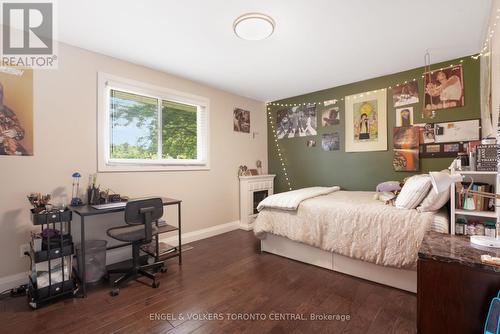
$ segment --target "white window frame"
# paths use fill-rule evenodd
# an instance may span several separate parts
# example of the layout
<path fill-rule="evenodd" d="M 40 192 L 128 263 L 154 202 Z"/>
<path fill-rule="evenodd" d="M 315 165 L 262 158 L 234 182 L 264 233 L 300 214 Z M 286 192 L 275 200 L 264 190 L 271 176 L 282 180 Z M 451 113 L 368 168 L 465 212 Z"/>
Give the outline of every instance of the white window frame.
<path fill-rule="evenodd" d="M 123 78 L 110 74 L 98 72 L 98 99 L 97 132 L 98 136 L 97 145 L 97 160 L 98 164 L 97 168 L 99 172 L 155 171 L 173 171 L 206 170 L 210 170 L 209 159 L 209 99 L 202 97 L 178 91 L 148 84 L 129 79 Z M 197 151 L 199 158 L 195 160 L 179 159 L 160 159 L 156 160 L 144 159 L 110 159 L 110 136 L 111 132 L 110 119 L 110 90 L 113 89 L 133 93 L 158 99 L 198 106 L 197 117 Z M 161 117 L 160 111 L 158 116 Z"/>

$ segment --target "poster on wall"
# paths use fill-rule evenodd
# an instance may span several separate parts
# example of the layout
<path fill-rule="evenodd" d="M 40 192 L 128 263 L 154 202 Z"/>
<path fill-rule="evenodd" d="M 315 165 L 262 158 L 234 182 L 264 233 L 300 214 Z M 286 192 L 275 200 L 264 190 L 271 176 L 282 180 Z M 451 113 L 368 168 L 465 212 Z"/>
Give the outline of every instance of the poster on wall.
<path fill-rule="evenodd" d="M 33 70 L 3 69 L 0 73 L 0 155 L 26 156 L 33 155 Z"/>
<path fill-rule="evenodd" d="M 401 127 L 405 127 L 412 126 L 413 124 L 413 107 L 406 107 L 404 108 L 400 108 L 396 109 L 396 126 Z"/>
<path fill-rule="evenodd" d="M 431 111 L 464 106 L 463 70 L 461 64 L 452 67 L 448 67 L 443 69 L 424 73 L 424 82 L 425 92 L 424 103 L 426 111 Z"/>
<path fill-rule="evenodd" d="M 385 89 L 381 89 L 375 92 L 357 94 L 345 97 L 345 138 L 346 152 L 387 151 L 387 93 Z"/>
<path fill-rule="evenodd" d="M 393 98 L 393 107 L 399 107 L 407 105 L 414 104 L 419 102 L 419 96 L 418 85 L 417 81 L 412 81 L 407 83 L 398 85 L 392 88 Z"/>
<path fill-rule="evenodd" d="M 316 104 L 309 104 L 307 105 L 296 106 L 286 109 L 282 109 L 277 112 L 277 118 L 276 122 L 277 126 L 276 133 L 278 139 L 313 136 L 317 135 L 317 125 Z"/>
<path fill-rule="evenodd" d="M 233 113 L 233 130 L 236 132 L 250 133 L 250 111 L 238 108 L 234 108 Z"/>
<path fill-rule="evenodd" d="M 338 132 L 334 132 L 332 133 L 327 133 L 322 135 L 322 149 L 325 151 L 336 151 L 340 150 L 340 136 Z"/>
<path fill-rule="evenodd" d="M 395 171 L 419 171 L 419 128 L 415 127 L 395 127 L 393 131 L 394 154 L 393 157 L 393 166 Z"/>
<path fill-rule="evenodd" d="M 340 122 L 340 116 L 339 107 L 332 107 L 334 108 L 329 108 L 322 111 L 322 117 L 321 119 L 322 127 L 326 127 L 334 125 L 338 125 Z"/>

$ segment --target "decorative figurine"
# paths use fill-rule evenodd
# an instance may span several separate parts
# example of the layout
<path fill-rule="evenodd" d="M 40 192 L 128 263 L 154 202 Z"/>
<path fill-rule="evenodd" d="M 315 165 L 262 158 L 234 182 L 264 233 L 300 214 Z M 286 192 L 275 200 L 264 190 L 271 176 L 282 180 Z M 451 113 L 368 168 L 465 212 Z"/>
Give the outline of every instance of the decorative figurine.
<path fill-rule="evenodd" d="M 262 175 L 262 162 L 261 160 L 257 160 L 256 163 L 256 165 L 258 172 L 259 175 Z"/>
<path fill-rule="evenodd" d="M 74 206 L 79 206 L 83 205 L 83 204 L 82 200 L 78 197 L 79 189 L 79 182 L 81 175 L 79 172 L 74 172 L 72 175 L 73 180 L 72 187 L 72 193 L 71 206 L 76 207 Z"/>
<path fill-rule="evenodd" d="M 246 165 L 240 165 L 239 168 L 238 172 L 238 176 L 243 176 L 248 175 L 246 174 L 248 169 Z"/>
<path fill-rule="evenodd" d="M 46 210 L 48 205 L 49 206 L 50 206 L 51 194 L 43 195 L 40 193 L 30 193 L 32 194 L 28 195 L 28 199 L 31 204 L 34 208 L 34 213 L 39 213 Z"/>

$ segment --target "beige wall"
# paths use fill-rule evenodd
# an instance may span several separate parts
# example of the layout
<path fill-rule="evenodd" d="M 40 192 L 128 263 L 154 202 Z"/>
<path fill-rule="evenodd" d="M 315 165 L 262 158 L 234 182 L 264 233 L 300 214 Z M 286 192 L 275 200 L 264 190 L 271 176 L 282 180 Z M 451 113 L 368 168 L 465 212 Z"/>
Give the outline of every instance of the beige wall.
<path fill-rule="evenodd" d="M 34 72 L 34 157 L 12 157 L 0 156 L 0 243 L 1 247 L 0 264 L 0 277 L 16 274 L 28 270 L 28 261 L 19 256 L 19 245 L 28 242 L 29 232 L 33 227 L 30 221 L 29 204 L 25 196 L 31 192 L 54 193 L 55 203 L 71 196 L 71 173 L 78 170 L 83 174 L 82 183 L 85 188 L 89 173 L 95 173 L 97 164 L 96 137 L 97 75 L 99 71 L 205 97 L 210 99 L 210 171 L 165 172 L 100 173 L 98 177 L 101 185 L 119 193 L 134 197 L 152 195 L 165 195 L 183 200 L 183 225 L 185 233 L 238 220 L 239 201 L 237 171 L 239 164 L 254 166 L 257 159 L 263 160 L 264 171 L 267 171 L 267 148 L 265 107 L 264 103 L 234 95 L 187 80 L 109 57 L 66 45 L 59 45 L 59 70 L 39 70 Z M 232 114 L 234 107 L 240 107 L 251 111 L 251 131 L 259 133 L 254 139 L 252 134 L 233 133 Z M 111 225 L 120 223 L 120 215 L 96 218 L 88 222 L 90 237 L 102 238 L 105 228 Z M 170 209 L 166 217 L 177 219 Z"/>

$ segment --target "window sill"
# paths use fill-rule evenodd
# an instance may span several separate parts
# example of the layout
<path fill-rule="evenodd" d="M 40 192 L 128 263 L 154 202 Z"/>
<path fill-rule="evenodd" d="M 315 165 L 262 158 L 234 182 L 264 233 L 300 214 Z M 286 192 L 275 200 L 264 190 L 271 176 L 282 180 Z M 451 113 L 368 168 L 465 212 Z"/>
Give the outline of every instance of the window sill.
<path fill-rule="evenodd" d="M 210 170 L 210 166 L 207 164 L 158 164 L 122 163 L 106 163 L 98 166 L 98 172 L 152 172 L 182 171 L 205 171 Z"/>

